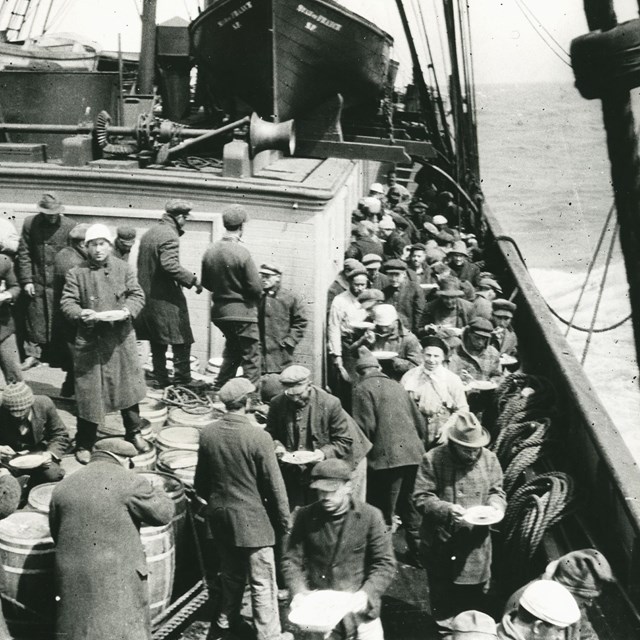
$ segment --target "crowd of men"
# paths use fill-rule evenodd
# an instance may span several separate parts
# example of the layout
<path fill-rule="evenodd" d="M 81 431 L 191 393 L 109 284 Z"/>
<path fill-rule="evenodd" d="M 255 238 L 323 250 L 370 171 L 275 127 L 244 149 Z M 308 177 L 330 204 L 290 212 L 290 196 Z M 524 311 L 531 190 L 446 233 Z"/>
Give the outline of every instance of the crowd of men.
<path fill-rule="evenodd" d="M 502 515 L 507 507 L 500 462 L 489 448 L 495 419 L 493 392 L 507 368 L 518 364 L 518 341 L 511 324 L 516 308 L 486 267 L 468 223 L 470 216 L 449 193 L 424 184 L 413 198 L 391 172 L 387 189 L 376 182 L 353 214 L 353 234 L 342 269 L 328 291 L 327 314 L 328 387 L 296 360 L 296 347 L 304 337 L 307 321 L 302 297 L 282 286 L 283 269 L 273 262 L 257 265 L 241 240 L 249 217 L 240 204 L 223 210 L 224 237 L 207 247 L 199 276 L 180 264 L 180 239 L 192 207 L 186 200 L 169 200 L 161 219 L 140 237 L 136 267 L 129 263 L 136 229 L 121 227 L 115 233 L 104 224 L 72 224 L 55 193 L 43 194 L 37 215 L 26 219 L 19 236 L 6 220 L 0 227 L 0 367 L 6 379 L 0 410 L 0 456 L 39 450 L 46 456 L 38 472 L 17 478 L 20 495 L 39 482 L 61 481 L 53 493 L 49 520 L 56 547 L 58 592 L 57 632 L 71 640 L 150 637 L 146 589 L 147 571 L 137 531 L 142 523 L 170 523 L 174 508 L 167 496 L 127 468 L 131 459 L 152 447 L 142 436 L 139 404 L 150 386 L 162 389 L 174 383 L 223 402 L 225 415 L 202 430 L 194 485 L 215 541 L 220 588 L 209 638 L 237 630 L 245 587 L 250 584 L 253 625 L 259 640 L 284 639 L 278 601 L 302 608 L 318 589 L 349 592 L 349 611 L 334 631 L 334 636 L 382 640 L 381 600 L 397 572 L 392 533 L 401 526 L 408 550 L 401 560 L 426 570 L 432 616 L 448 637 L 551 638 L 590 638 L 586 607 L 611 577 L 605 558 L 592 549 L 569 554 L 510 600 L 498 625 L 493 621 L 491 531 L 464 518 L 471 507 L 489 506 Z M 184 289 L 211 292 L 211 320 L 226 339 L 221 368 L 211 390 L 191 375 L 192 330 Z M 87 466 L 64 480 L 59 459 L 72 445 L 51 399 L 33 394 L 22 373 L 43 360 L 68 372 L 60 394 L 75 397 L 77 412 L 76 459 Z M 106 413 L 121 412 L 125 438 L 97 438 Z M 136 340 L 150 341 L 152 370 L 145 381 Z M 260 405 L 267 418 L 262 430 L 247 415 Z M 173 378 L 167 367 L 167 348 L 173 351 Z M 0 482 L 17 480 L 0 472 Z"/>

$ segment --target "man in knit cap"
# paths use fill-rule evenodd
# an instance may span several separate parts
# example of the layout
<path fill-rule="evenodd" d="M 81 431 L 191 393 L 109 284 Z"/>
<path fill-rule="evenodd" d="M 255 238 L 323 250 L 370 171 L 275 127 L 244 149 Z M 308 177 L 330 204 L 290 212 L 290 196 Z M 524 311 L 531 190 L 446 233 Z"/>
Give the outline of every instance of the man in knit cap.
<path fill-rule="evenodd" d="M 566 629 L 564 637 L 568 640 L 595 640 L 597 636 L 589 621 L 588 612 L 594 601 L 601 595 L 604 585 L 614 580 L 611 568 L 606 558 L 598 551 L 594 549 L 583 549 L 570 552 L 548 564 L 545 571 L 539 579 L 544 580 L 552 580 L 561 584 L 568 590 L 575 599 L 580 609 L 581 615 L 580 620 Z M 525 585 L 511 596 L 506 603 L 504 613 L 508 615 L 516 612 L 522 595 L 529 585 Z"/>
<path fill-rule="evenodd" d="M 52 338 L 54 265 L 55 256 L 67 243 L 69 233 L 74 226 L 74 222 L 64 216 L 62 203 L 54 192 L 45 192 L 38 203 L 39 214 L 27 217 L 23 223 L 17 257 L 17 276 L 26 300 L 26 339 L 24 345 L 26 358 L 23 364 L 23 370 L 38 365 Z"/>
<path fill-rule="evenodd" d="M 194 341 L 187 304 L 183 289 L 194 289 L 197 294 L 203 290 L 196 275 L 181 265 L 179 258 L 179 242 L 192 207 L 191 202 L 175 199 L 167 202 L 162 219 L 143 234 L 138 254 L 138 278 L 145 295 L 145 306 L 136 321 L 137 339 L 147 339 L 150 343 L 153 371 L 153 383 L 158 388 L 166 388 L 170 383 L 166 360 L 168 345 L 172 346 L 174 371 L 173 384 L 199 389 L 203 383 L 191 379 L 191 346 Z"/>
<path fill-rule="evenodd" d="M 504 615 L 497 629 L 499 640 L 564 640 L 567 628 L 578 623 L 581 615 L 579 607 L 575 599 L 566 587 L 559 583 L 551 580 L 537 580 L 527 586 L 520 597 L 517 609 Z"/>
<path fill-rule="evenodd" d="M 122 225 L 117 227 L 116 232 L 116 237 L 114 243 L 114 247 L 113 256 L 128 262 L 132 247 L 135 243 L 137 234 L 135 227 L 128 225 Z"/>
<path fill-rule="evenodd" d="M 262 294 L 262 283 L 256 266 L 249 252 L 242 244 L 242 236 L 249 216 L 242 205 L 232 205 L 223 211 L 223 222 L 225 233 L 222 239 L 210 245 L 202 258 L 202 285 L 212 292 L 211 318 L 214 325 L 223 333 L 225 340 L 222 365 L 214 386 L 217 390 L 237 374 L 238 367 L 242 367 L 243 373 L 254 385 L 258 384 L 261 373 L 260 340 L 258 325 L 258 308 Z"/>
<path fill-rule="evenodd" d="M 69 449 L 70 442 L 67 431 L 51 399 L 47 396 L 34 394 L 25 381 L 7 385 L 3 391 L 0 409 L 0 455 L 11 457 L 19 453 L 43 453 L 43 465 L 30 474 L 29 486 L 47 482 L 59 481 L 65 475 L 59 464 L 62 457 Z"/>

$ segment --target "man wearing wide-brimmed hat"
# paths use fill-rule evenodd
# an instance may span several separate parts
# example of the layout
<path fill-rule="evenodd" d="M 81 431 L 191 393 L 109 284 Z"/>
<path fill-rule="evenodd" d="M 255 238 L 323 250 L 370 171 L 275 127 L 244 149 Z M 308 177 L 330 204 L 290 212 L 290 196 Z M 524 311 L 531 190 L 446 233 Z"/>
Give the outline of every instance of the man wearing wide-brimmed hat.
<path fill-rule="evenodd" d="M 423 458 L 415 483 L 414 503 L 423 516 L 422 531 L 423 561 L 427 570 L 432 613 L 437 621 L 469 609 L 483 609 L 484 598 L 491 576 L 491 539 L 488 527 L 469 524 L 464 518 L 468 508 L 480 505 L 491 506 L 504 514 L 506 506 L 505 494 L 502 488 L 503 475 L 497 456 L 486 448 L 490 440 L 489 434 L 471 412 L 462 411 L 452 415 L 445 429 L 447 443 L 431 450 Z"/>
<path fill-rule="evenodd" d="M 455 328 L 461 330 L 474 318 L 473 304 L 463 298 L 464 293 L 457 278 L 450 276 L 442 278 L 439 282 L 439 288 L 435 295 L 435 299 L 426 304 L 420 323 L 421 328 L 426 331 L 435 330 L 439 327 Z"/>
<path fill-rule="evenodd" d="M 478 266 L 470 261 L 467 247 L 464 241 L 460 240 L 454 242 L 452 247 L 449 251 L 447 257 L 447 261 L 454 274 L 462 281 L 466 281 L 476 286 L 481 272 Z"/>
<path fill-rule="evenodd" d="M 69 233 L 76 224 L 62 214 L 64 207 L 55 192 L 44 192 L 38 204 L 39 214 L 27 217 L 23 223 L 17 257 L 17 276 L 25 297 L 26 311 L 26 339 L 24 345 L 26 358 L 23 364 L 23 370 L 38 365 L 41 358 L 46 357 L 46 349 L 51 341 L 51 335 L 54 307 L 53 297 L 54 275 L 54 260 L 57 253 L 67 245 Z"/>

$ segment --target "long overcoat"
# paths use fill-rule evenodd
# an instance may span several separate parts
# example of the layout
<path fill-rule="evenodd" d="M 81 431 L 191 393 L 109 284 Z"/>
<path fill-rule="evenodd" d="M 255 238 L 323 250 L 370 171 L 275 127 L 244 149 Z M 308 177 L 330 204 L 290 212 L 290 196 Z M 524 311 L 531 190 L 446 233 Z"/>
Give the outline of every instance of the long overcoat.
<path fill-rule="evenodd" d="M 56 254 L 67 245 L 69 233 L 76 223 L 61 214 L 56 222 L 52 224 L 48 222 L 44 214 L 40 213 L 26 218 L 22 228 L 17 257 L 17 274 L 19 283 L 23 288 L 26 284 L 33 283 L 35 290 L 35 296 L 26 300 L 26 328 L 28 340 L 40 344 L 49 344 L 51 337 L 54 303 L 53 299 L 54 273 L 54 263 Z"/>
<path fill-rule="evenodd" d="M 13 317 L 13 303 L 17 300 L 20 290 L 15 274 L 12 261 L 7 255 L 0 255 L 0 287 L 6 292 L 10 293 L 12 297 L 11 300 L 0 304 L 0 343 L 15 332 L 15 325 Z"/>
<path fill-rule="evenodd" d="M 95 452 L 89 465 L 66 477 L 55 489 L 52 496 L 49 515 L 51 532 L 55 545 L 56 591 L 58 598 L 56 637 L 60 640 L 143 640 L 151 638 L 148 593 L 148 569 L 139 533 L 140 525 L 159 526 L 170 522 L 174 511 L 173 502 L 164 494 L 153 488 L 145 478 L 123 467 L 107 453 Z"/>
<path fill-rule="evenodd" d="M 139 339 L 147 339 L 158 344 L 192 344 L 194 340 L 190 324 L 188 307 L 182 287 L 191 288 L 197 280 L 197 276 L 181 265 L 179 259 L 179 241 L 180 231 L 173 217 L 165 213 L 159 222 L 148 230 L 141 238 L 137 264 L 137 276 L 146 298 L 146 305 L 136 322 L 136 330 Z"/>
<path fill-rule="evenodd" d="M 132 321 L 140 312 L 144 304 L 144 294 L 130 266 L 118 258 L 110 257 L 104 264 L 98 265 L 88 261 L 68 271 L 61 301 L 61 309 L 65 318 L 76 325 L 77 329 L 73 350 L 74 367 L 76 378 L 76 397 L 78 416 L 90 422 L 101 423 L 106 413 L 127 408 L 141 401 L 146 396 L 146 388 L 139 360 L 135 334 Z M 126 320 L 117 322 L 97 322 L 92 326 L 87 326 L 79 320 L 83 308 L 98 311 L 129 309 L 130 315 Z"/>

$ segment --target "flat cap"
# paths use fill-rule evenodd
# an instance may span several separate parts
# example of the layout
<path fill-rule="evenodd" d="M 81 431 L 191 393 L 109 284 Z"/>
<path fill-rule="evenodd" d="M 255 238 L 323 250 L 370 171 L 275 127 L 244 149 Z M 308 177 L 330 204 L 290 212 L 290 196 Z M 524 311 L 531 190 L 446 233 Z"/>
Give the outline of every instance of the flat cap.
<path fill-rule="evenodd" d="M 284 388 L 279 379 L 279 374 L 272 373 L 262 375 L 260 382 L 260 397 L 263 403 L 269 404 L 273 398 L 283 392 Z"/>
<path fill-rule="evenodd" d="M 94 451 L 104 451 L 121 457 L 132 458 L 139 453 L 133 444 L 123 439 L 122 437 L 111 436 L 97 440 L 93 448 Z"/>
<path fill-rule="evenodd" d="M 367 209 L 369 213 L 374 214 L 378 214 L 381 210 L 382 206 L 381 202 L 377 197 L 368 196 L 361 199 L 360 204 L 361 209 Z"/>
<path fill-rule="evenodd" d="M 519 605 L 536 618 L 562 629 L 576 623 L 580 618 L 580 610 L 574 598 L 567 588 L 555 581 L 549 580 L 537 580 L 528 585 L 520 597 Z"/>
<path fill-rule="evenodd" d="M 348 464 L 343 460 L 336 458 L 330 458 L 317 463 L 314 467 L 311 473 L 311 482 L 310 487 L 312 488 L 330 491 L 336 490 L 346 482 L 351 479 L 351 470 Z"/>
<path fill-rule="evenodd" d="M 508 317 L 512 317 L 515 312 L 517 308 L 516 304 L 508 300 L 500 298 L 496 298 L 496 299 L 492 301 L 492 310 L 494 314 L 499 315 L 503 315 Z"/>
<path fill-rule="evenodd" d="M 590 548 L 570 552 L 548 565 L 544 575 L 565 586 L 573 595 L 588 598 L 599 597 L 604 582 L 612 582 L 614 578 L 609 564 L 604 555 L 595 549 Z"/>
<path fill-rule="evenodd" d="M 91 226 L 87 223 L 79 223 L 73 227 L 69 233 L 69 238 L 73 240 L 85 240 L 87 230 Z"/>
<path fill-rule="evenodd" d="M 362 263 L 365 267 L 374 264 L 378 264 L 376 263 L 382 264 L 383 258 L 379 255 L 374 253 L 370 253 L 365 255 L 362 259 Z"/>
<path fill-rule="evenodd" d="M 390 304 L 380 304 L 373 308 L 374 323 L 379 326 L 390 326 L 394 322 L 398 320 L 398 314 L 396 308 Z"/>
<path fill-rule="evenodd" d="M 242 205 L 236 204 L 228 207 L 222 212 L 223 222 L 224 227 L 231 230 L 239 228 L 243 224 L 248 221 L 248 215 L 245 209 Z"/>
<path fill-rule="evenodd" d="M 441 349 L 446 358 L 449 352 L 449 348 L 446 342 L 441 338 L 437 336 L 433 335 L 429 335 L 422 338 L 421 343 L 422 348 L 425 349 L 429 347 L 436 347 Z"/>
<path fill-rule="evenodd" d="M 294 364 L 284 369 L 280 375 L 280 380 L 281 384 L 287 387 L 295 386 L 300 384 L 305 383 L 311 379 L 311 374 L 310 370 L 303 366 Z"/>
<path fill-rule="evenodd" d="M 383 229 L 392 230 L 396 228 L 396 224 L 391 217 L 392 216 L 384 215 L 378 224 L 379 229 Z"/>
<path fill-rule="evenodd" d="M 358 358 L 356 362 L 356 370 L 360 371 L 367 368 L 379 368 L 380 366 L 378 361 L 373 355 L 369 349 L 365 346 L 361 346 L 358 350 Z"/>
<path fill-rule="evenodd" d="M 123 226 L 118 226 L 116 230 L 117 238 L 123 241 L 133 243 L 135 240 L 137 235 L 137 231 L 134 226 L 126 225 L 121 225 Z"/>
<path fill-rule="evenodd" d="M 385 192 L 384 186 L 380 183 L 375 182 L 371 185 L 369 189 L 369 192 L 384 194 Z"/>
<path fill-rule="evenodd" d="M 384 294 L 380 289 L 370 288 L 372 289 L 367 289 L 358 295 L 358 300 L 361 304 L 367 302 L 372 301 L 379 302 L 383 302 L 385 298 Z"/>
<path fill-rule="evenodd" d="M 493 330 L 493 326 L 491 322 L 485 318 L 481 317 L 477 317 L 471 320 L 467 326 L 467 329 L 479 335 L 487 337 L 491 337 Z"/>
<path fill-rule="evenodd" d="M 424 244 L 420 243 L 416 243 L 410 246 L 410 250 L 411 252 L 418 251 L 426 251 L 426 248 Z"/>
<path fill-rule="evenodd" d="M 359 264 L 360 265 L 353 268 L 348 271 L 345 271 L 345 276 L 349 281 L 357 276 L 362 275 L 367 276 L 367 272 L 364 266 L 365 265 Z"/>
<path fill-rule="evenodd" d="M 451 620 L 452 640 L 488 640 L 493 638 L 497 638 L 496 623 L 492 617 L 482 612 L 474 610 L 468 610 L 460 613 Z"/>
<path fill-rule="evenodd" d="M 502 289 L 499 283 L 495 279 L 488 277 L 483 277 L 478 280 L 477 288 L 482 289 L 493 289 L 496 293 L 500 294 L 502 293 Z"/>
<path fill-rule="evenodd" d="M 282 268 L 277 265 L 273 263 L 264 263 L 260 265 L 259 273 L 267 275 L 282 275 Z"/>
<path fill-rule="evenodd" d="M 448 276 L 441 279 L 439 283 L 439 288 L 436 292 L 436 296 L 441 297 L 462 297 L 464 294 L 460 287 L 460 282 L 456 277 Z"/>
<path fill-rule="evenodd" d="M 464 241 L 455 241 L 449 253 L 452 254 L 458 254 L 468 256 L 468 250 L 466 245 Z"/>
<path fill-rule="evenodd" d="M 171 199 L 165 203 L 165 210 L 167 214 L 174 215 L 188 215 L 193 208 L 192 202 L 182 199 Z"/>
<path fill-rule="evenodd" d="M 419 199 L 415 199 L 410 202 L 409 207 L 415 211 L 415 210 L 420 209 L 424 209 L 424 210 L 428 209 L 428 205 L 423 201 Z"/>
<path fill-rule="evenodd" d="M 437 226 L 438 225 L 442 225 L 447 224 L 448 221 L 446 217 L 443 216 L 438 214 L 433 217 L 433 224 Z"/>
<path fill-rule="evenodd" d="M 455 241 L 455 237 L 451 234 L 445 231 L 440 231 L 437 235 L 436 237 L 437 241 L 441 244 L 447 244 L 452 243 Z"/>
<path fill-rule="evenodd" d="M 110 228 L 103 224 L 98 223 L 90 226 L 87 230 L 85 236 L 85 242 L 88 243 L 93 240 L 103 239 L 109 241 L 107 242 L 113 243 L 113 233 Z"/>
<path fill-rule="evenodd" d="M 237 377 L 230 380 L 223 385 L 219 392 L 219 398 L 225 405 L 237 402 L 256 390 L 255 385 L 245 378 L 241 377 Z"/>
<path fill-rule="evenodd" d="M 383 265 L 382 270 L 386 273 L 407 271 L 407 266 L 405 262 L 399 259 L 393 259 L 386 261 Z"/>

